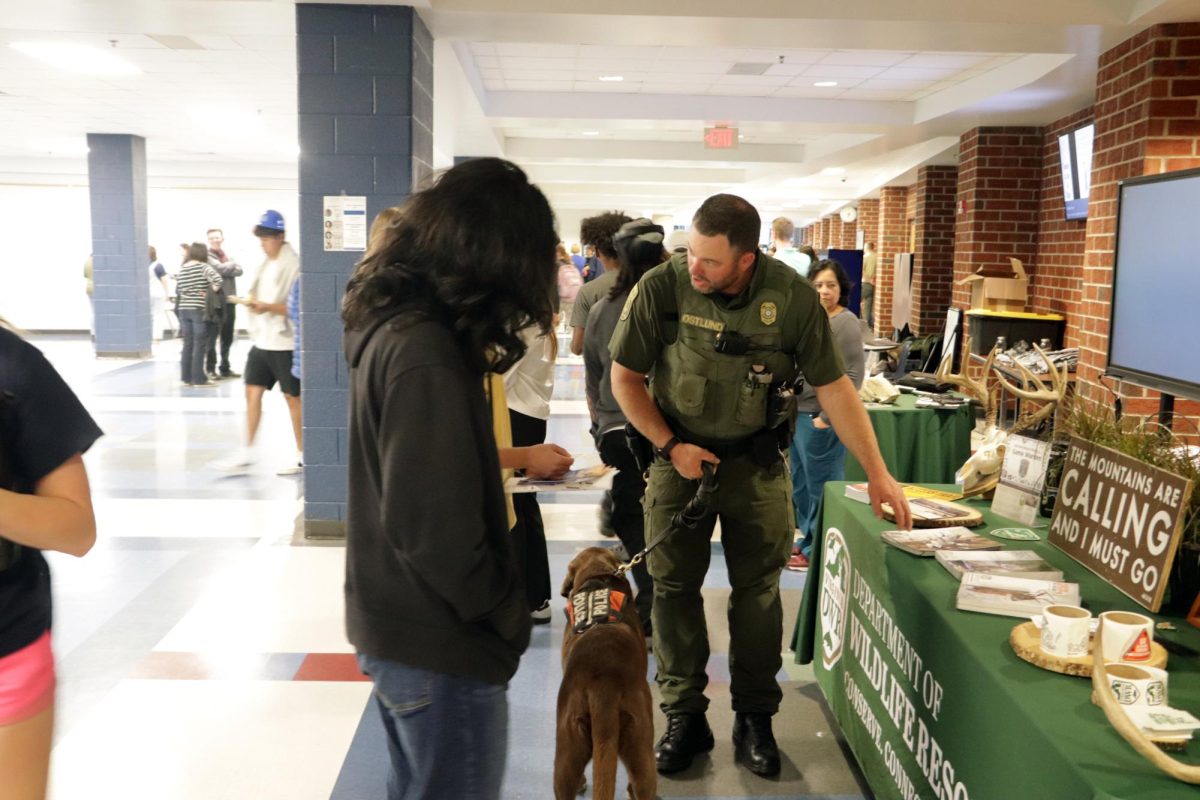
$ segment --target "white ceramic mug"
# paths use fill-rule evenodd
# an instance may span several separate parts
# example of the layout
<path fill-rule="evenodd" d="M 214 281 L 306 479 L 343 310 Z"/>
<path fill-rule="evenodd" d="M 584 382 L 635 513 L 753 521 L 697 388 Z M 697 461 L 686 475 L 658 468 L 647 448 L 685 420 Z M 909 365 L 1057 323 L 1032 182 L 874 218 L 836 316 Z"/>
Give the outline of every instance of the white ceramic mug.
<path fill-rule="evenodd" d="M 1117 701 L 1125 706 L 1164 707 L 1168 706 L 1168 680 L 1166 671 L 1157 668 L 1123 663 L 1106 664 L 1105 670 L 1109 684 Z"/>
<path fill-rule="evenodd" d="M 1050 605 L 1041 610 L 1044 622 L 1041 631 L 1040 649 L 1049 654 L 1060 657 L 1079 657 L 1087 654 L 1090 632 L 1091 612 L 1083 608 L 1069 605 Z"/>
<path fill-rule="evenodd" d="M 1142 663 L 1148 662 L 1152 657 L 1153 621 L 1148 617 L 1138 613 L 1123 611 L 1107 611 L 1099 614 L 1103 641 L 1103 658 L 1105 662 L 1119 662 Z"/>

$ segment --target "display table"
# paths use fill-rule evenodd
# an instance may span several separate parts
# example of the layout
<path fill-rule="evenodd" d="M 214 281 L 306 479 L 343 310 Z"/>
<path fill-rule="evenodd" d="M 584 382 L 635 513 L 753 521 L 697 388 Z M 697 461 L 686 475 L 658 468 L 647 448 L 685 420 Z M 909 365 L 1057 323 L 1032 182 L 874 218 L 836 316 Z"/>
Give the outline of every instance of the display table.
<path fill-rule="evenodd" d="M 909 483 L 941 483 L 954 481 L 954 473 L 970 455 L 970 434 L 974 424 L 972 407 L 968 405 L 952 410 L 916 408 L 916 395 L 902 394 L 893 405 L 867 407 L 887 469 L 898 481 Z M 853 456 L 847 452 L 844 477 L 851 481 L 864 481 L 867 475 Z"/>
<path fill-rule="evenodd" d="M 1044 671 L 1017 658 L 1007 641 L 1018 619 L 955 610 L 956 580 L 933 559 L 913 556 L 884 544 L 877 536 L 891 524 L 875 519 L 869 506 L 844 498 L 844 483 L 829 483 L 825 488 L 822 535 L 815 544 L 793 642 L 798 663 L 813 663 L 815 678 L 877 798 L 956 798 L 960 800 L 1082 800 L 1119 798 L 1166 800 L 1200 796 L 1200 789 L 1166 778 L 1124 742 L 1090 700 L 1092 688 L 1089 680 Z M 1095 613 L 1110 609 L 1142 610 L 1047 542 L 1003 542 L 1005 547 L 1032 548 L 1081 586 L 1082 602 Z M 1171 654 L 1168 666 L 1170 705 L 1200 714 L 1200 663 L 1195 656 Z M 1182 620 L 1174 620 L 1179 630 L 1155 634 L 1200 651 L 1200 632 Z M 969 502 L 984 514 L 987 526 L 975 529 L 981 532 L 1014 524 L 990 513 L 988 502 Z M 1200 764 L 1200 741 L 1193 741 L 1181 761 Z"/>

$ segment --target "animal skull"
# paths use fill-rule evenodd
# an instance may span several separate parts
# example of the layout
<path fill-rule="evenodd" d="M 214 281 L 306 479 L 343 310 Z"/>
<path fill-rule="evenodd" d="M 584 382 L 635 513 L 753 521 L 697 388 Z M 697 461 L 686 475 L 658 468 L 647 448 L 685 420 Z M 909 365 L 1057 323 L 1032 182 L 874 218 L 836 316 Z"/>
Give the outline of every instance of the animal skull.
<path fill-rule="evenodd" d="M 964 497 L 985 493 L 995 488 L 999 481 L 1008 433 L 993 424 L 984 431 L 978 448 L 955 473 L 955 479 Z"/>

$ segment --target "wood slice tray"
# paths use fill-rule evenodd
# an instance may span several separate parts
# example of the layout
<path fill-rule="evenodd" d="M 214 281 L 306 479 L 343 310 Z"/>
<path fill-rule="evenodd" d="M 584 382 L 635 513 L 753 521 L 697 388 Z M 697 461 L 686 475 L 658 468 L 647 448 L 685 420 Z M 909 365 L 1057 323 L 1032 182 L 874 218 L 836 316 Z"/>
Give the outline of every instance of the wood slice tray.
<path fill-rule="evenodd" d="M 1095 636 L 1089 641 L 1089 652 L 1086 656 L 1064 657 L 1049 654 L 1040 649 L 1040 632 L 1032 621 L 1027 621 L 1014 627 L 1010 636 L 1009 642 L 1015 654 L 1020 658 L 1042 669 L 1083 678 L 1090 678 L 1093 665 L 1092 648 Z M 1167 651 L 1157 642 L 1152 642 L 1150 660 L 1133 666 L 1142 665 L 1166 669 L 1168 656 Z"/>
<path fill-rule="evenodd" d="M 969 527 L 976 527 L 985 523 L 982 514 L 978 511 L 962 504 L 926 498 L 909 499 L 910 508 L 914 510 L 912 524 L 915 529 L 954 527 L 958 526 Z M 942 512 L 946 515 L 930 519 L 918 518 L 916 508 L 919 504 Z M 895 523 L 895 513 L 890 504 L 884 502 L 881 506 L 885 519 Z"/>

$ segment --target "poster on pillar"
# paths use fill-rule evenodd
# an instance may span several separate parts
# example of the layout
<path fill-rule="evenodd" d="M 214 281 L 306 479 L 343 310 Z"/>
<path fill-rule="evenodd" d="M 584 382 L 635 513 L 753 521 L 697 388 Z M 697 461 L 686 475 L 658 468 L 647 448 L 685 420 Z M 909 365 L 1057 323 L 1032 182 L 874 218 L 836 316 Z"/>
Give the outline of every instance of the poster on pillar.
<path fill-rule="evenodd" d="M 337 195 L 323 197 L 323 238 L 325 251 L 366 251 L 367 238 L 366 196 L 355 196 Z"/>
<path fill-rule="evenodd" d="M 1159 611 L 1181 533 L 1181 525 L 1194 487 L 1191 481 L 1112 449 L 1073 436 L 1065 462 L 1048 537 L 1051 543 L 1153 613 Z"/>

